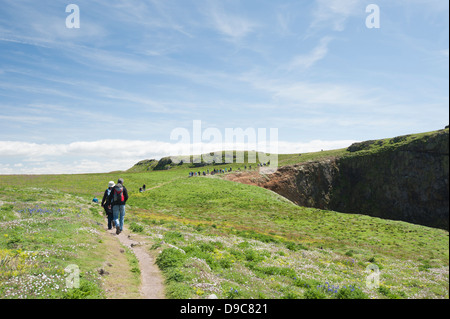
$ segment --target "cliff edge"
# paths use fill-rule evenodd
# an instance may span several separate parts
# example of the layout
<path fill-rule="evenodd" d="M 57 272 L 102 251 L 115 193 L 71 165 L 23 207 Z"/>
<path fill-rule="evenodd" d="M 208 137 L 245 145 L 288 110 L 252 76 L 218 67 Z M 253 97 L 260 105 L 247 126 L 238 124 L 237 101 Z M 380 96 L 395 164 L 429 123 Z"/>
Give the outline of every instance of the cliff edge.
<path fill-rule="evenodd" d="M 227 176 L 227 179 L 260 186 L 271 190 L 302 206 L 332 210 L 345 213 L 363 214 L 388 219 L 397 220 L 449 230 L 449 129 L 443 130 L 427 133 L 403 136 L 390 139 L 371 141 L 353 144 L 343 156 L 281 167 L 274 174 L 262 175 L 256 172 L 239 173 Z"/>

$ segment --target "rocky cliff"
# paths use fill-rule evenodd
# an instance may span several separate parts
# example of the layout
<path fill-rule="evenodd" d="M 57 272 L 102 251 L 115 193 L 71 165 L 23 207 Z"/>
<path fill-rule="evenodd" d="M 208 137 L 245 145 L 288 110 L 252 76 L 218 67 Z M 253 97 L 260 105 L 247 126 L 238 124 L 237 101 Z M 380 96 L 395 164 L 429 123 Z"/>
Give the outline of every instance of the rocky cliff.
<path fill-rule="evenodd" d="M 298 205 L 351 213 L 363 214 L 388 219 L 399 220 L 449 230 L 449 129 L 436 132 L 398 137 L 391 139 L 364 142 L 350 146 L 345 155 L 337 158 L 329 158 L 280 168 L 275 174 L 261 175 L 257 173 L 244 173 L 228 177 L 233 180 L 256 185 L 270 189 L 289 199 Z"/>

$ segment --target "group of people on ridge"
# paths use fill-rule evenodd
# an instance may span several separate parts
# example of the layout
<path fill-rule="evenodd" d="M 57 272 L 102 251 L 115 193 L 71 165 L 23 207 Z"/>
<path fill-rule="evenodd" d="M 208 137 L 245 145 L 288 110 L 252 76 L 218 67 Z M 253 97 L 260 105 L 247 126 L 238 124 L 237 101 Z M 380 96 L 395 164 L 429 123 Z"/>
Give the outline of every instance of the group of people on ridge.
<path fill-rule="evenodd" d="M 116 234 L 120 234 L 123 229 L 125 213 L 125 205 L 128 198 L 128 192 L 124 185 L 124 180 L 120 177 L 116 185 L 113 181 L 109 181 L 108 188 L 105 190 L 101 204 L 104 209 L 108 219 L 108 229 L 111 230 L 114 226 L 116 229 Z"/>
<path fill-rule="evenodd" d="M 221 174 L 230 172 L 234 171 L 232 167 L 228 168 L 226 168 L 214 169 L 214 170 L 210 172 L 209 169 L 206 171 L 201 172 L 201 171 L 195 172 L 197 171 L 190 171 L 189 173 L 189 177 L 202 176 L 213 175 L 217 174 Z M 271 165 L 269 160 L 267 163 L 257 163 L 256 165 L 259 167 L 263 167 Z M 246 164 L 244 167 L 244 170 L 247 170 L 247 166 Z M 248 167 L 251 171 L 252 167 L 250 164 Z M 238 168 L 238 171 L 241 171 L 241 168 Z"/>

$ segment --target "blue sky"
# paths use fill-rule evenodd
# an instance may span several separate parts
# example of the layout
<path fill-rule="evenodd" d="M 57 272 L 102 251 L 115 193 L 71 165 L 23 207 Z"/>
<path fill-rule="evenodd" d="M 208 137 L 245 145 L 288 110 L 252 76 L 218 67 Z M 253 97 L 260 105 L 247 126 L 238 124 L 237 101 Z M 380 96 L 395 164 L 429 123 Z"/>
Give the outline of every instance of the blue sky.
<path fill-rule="evenodd" d="M 176 150 L 175 141 L 170 141 L 170 133 L 176 128 L 192 129 L 194 119 L 202 121 L 202 128 L 216 128 L 222 132 L 227 128 L 278 128 L 279 153 L 304 152 L 345 147 L 352 142 L 441 129 L 449 123 L 449 43 L 448 1 L 440 0 L 308 0 L 240 0 L 225 0 L 69 1 L 0 0 L 0 174 L 105 172 L 130 168 L 138 160 L 172 155 Z M 65 7 L 71 3 L 78 5 L 80 12 L 80 29 L 67 29 Z M 380 29 L 366 28 L 366 7 L 373 3 L 380 7 Z"/>

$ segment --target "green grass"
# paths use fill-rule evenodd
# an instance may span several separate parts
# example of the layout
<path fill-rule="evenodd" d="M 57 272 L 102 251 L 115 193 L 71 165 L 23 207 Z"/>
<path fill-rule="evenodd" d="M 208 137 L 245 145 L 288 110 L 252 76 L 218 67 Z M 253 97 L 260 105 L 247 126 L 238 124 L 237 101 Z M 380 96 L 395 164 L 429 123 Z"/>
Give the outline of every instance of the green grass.
<path fill-rule="evenodd" d="M 103 295 L 95 269 L 103 262 L 101 237 L 97 233 L 104 221 L 98 214 L 98 207 L 90 202 L 95 195 L 100 199 L 109 181 L 123 177 L 130 194 L 125 222 L 129 225 L 131 230 L 147 237 L 153 244 L 152 249 L 159 254 L 156 261 L 166 277 L 167 298 L 204 298 L 213 293 L 222 298 L 308 298 L 312 299 L 385 298 L 448 298 L 449 250 L 448 231 L 361 215 L 353 215 L 296 206 L 284 198 L 266 189 L 225 181 L 218 177 L 187 178 L 191 164 L 182 164 L 165 171 L 119 172 L 104 174 L 22 176 L 0 176 L 0 293 L 7 298 L 101 298 Z M 279 155 L 279 166 L 334 156 L 358 156 L 365 153 L 386 150 L 435 133 L 425 133 L 368 144 L 364 150 L 351 153 L 345 149 L 304 154 Z M 64 268 L 71 264 L 77 264 L 81 268 L 83 287 L 78 291 L 64 292 Z M 375 263 L 380 269 L 380 287 L 373 289 L 366 287 L 367 267 Z M 137 264 L 130 258 L 130 270 L 138 274 Z M 229 164 L 234 170 L 243 169 L 243 164 Z M 138 190 L 145 183 L 148 191 L 139 194 Z M 197 170 L 213 169 L 221 166 L 206 166 Z"/>
<path fill-rule="evenodd" d="M 306 298 L 315 293 L 297 285 L 294 277 L 308 278 L 320 283 L 331 282 L 335 284 L 360 286 L 361 294 L 346 291 L 324 296 L 328 298 L 346 298 L 368 296 L 372 298 L 386 298 L 382 291 L 368 291 L 365 287 L 365 268 L 374 262 L 382 270 L 382 284 L 399 292 L 396 296 L 436 298 L 448 297 L 448 232 L 402 222 L 385 220 L 361 215 L 351 215 L 296 206 L 270 191 L 252 186 L 238 184 L 214 178 L 180 179 L 147 193 L 134 197 L 130 204 L 133 208 L 133 219 L 143 224 L 146 233 L 165 240 L 155 249 L 176 249 L 166 244 L 175 245 L 182 250 L 176 253 L 182 260 L 175 266 L 177 274 L 192 280 L 176 281 L 176 291 L 183 285 L 193 296 L 201 298 L 209 293 L 215 293 L 224 298 L 228 298 L 231 288 L 240 292 L 232 298 L 279 298 L 296 296 Z M 433 271 L 424 273 L 423 269 L 431 269 L 422 260 L 433 260 Z M 289 289 L 280 295 L 280 288 Z M 207 280 L 198 284 L 199 277 Z M 407 281 L 412 277 L 416 280 L 411 282 Z"/>
<path fill-rule="evenodd" d="M 356 285 L 366 295 L 372 298 L 391 298 L 395 296 L 402 298 L 448 298 L 448 232 L 402 222 L 385 220 L 361 215 L 351 215 L 296 206 L 282 197 L 267 190 L 249 185 L 237 184 L 217 178 L 187 178 L 175 172 L 166 171 L 126 175 L 126 181 L 132 185 L 139 185 L 145 181 L 147 185 L 161 186 L 143 193 L 131 192 L 126 220 L 132 230 L 148 236 L 154 241 L 154 249 L 162 252 L 158 262 L 166 277 L 166 289 L 168 298 L 205 298 L 213 292 L 221 298 L 310 298 L 315 297 L 336 298 L 338 293 L 327 293 L 300 285 L 297 280 L 323 285 L 327 282 L 334 285 Z M 3 223 L 22 221 L 7 231 L 0 232 L 0 247 L 20 259 L 20 251 L 42 252 L 56 245 L 66 248 L 44 258 L 59 274 L 59 281 L 63 279 L 61 271 L 69 263 L 86 263 L 86 276 L 93 276 L 98 257 L 90 255 L 99 238 L 83 224 L 88 223 L 95 229 L 95 209 L 91 210 L 89 191 L 102 184 L 99 180 L 115 179 L 110 175 L 95 174 L 91 175 L 70 175 L 72 185 L 84 184 L 87 189 L 77 194 L 77 186 L 65 193 L 66 183 L 50 178 L 47 186 L 45 177 L 38 178 L 40 189 L 16 187 L 12 181 L 0 188 Z M 392 294 L 387 293 L 385 289 L 369 291 L 365 288 L 366 266 L 376 263 L 382 271 L 381 282 Z M 26 218 L 27 210 L 36 208 L 38 202 L 46 202 L 45 209 L 54 212 L 50 221 Z M 77 220 L 80 214 L 82 223 L 56 219 L 58 209 L 69 212 L 61 217 Z M 75 257 L 72 245 L 73 241 L 69 235 L 76 236 L 79 246 Z M 16 284 L 12 285 L 9 280 L 16 276 L 9 274 L 3 289 L 10 286 L 22 289 Z M 30 221 L 39 232 L 29 234 L 30 228 L 22 224 Z M 17 184 L 31 186 L 26 175 Z M 24 274 L 35 270 L 27 267 Z M 342 298 L 352 296 L 343 292 Z M 26 260 L 32 257 L 22 256 Z"/>
<path fill-rule="evenodd" d="M 0 208 L 0 278 L 0 294 L 6 299 L 43 298 L 74 299 L 105 298 L 101 286 L 101 281 L 97 272 L 102 262 L 101 238 L 100 233 L 104 229 L 100 226 L 103 219 L 89 203 L 83 203 L 69 195 L 55 191 L 39 189 L 17 189 L 0 187 L 0 200 L 3 204 Z M 75 265 L 79 268 L 80 280 L 80 288 L 67 288 L 66 281 L 71 265 Z"/>

